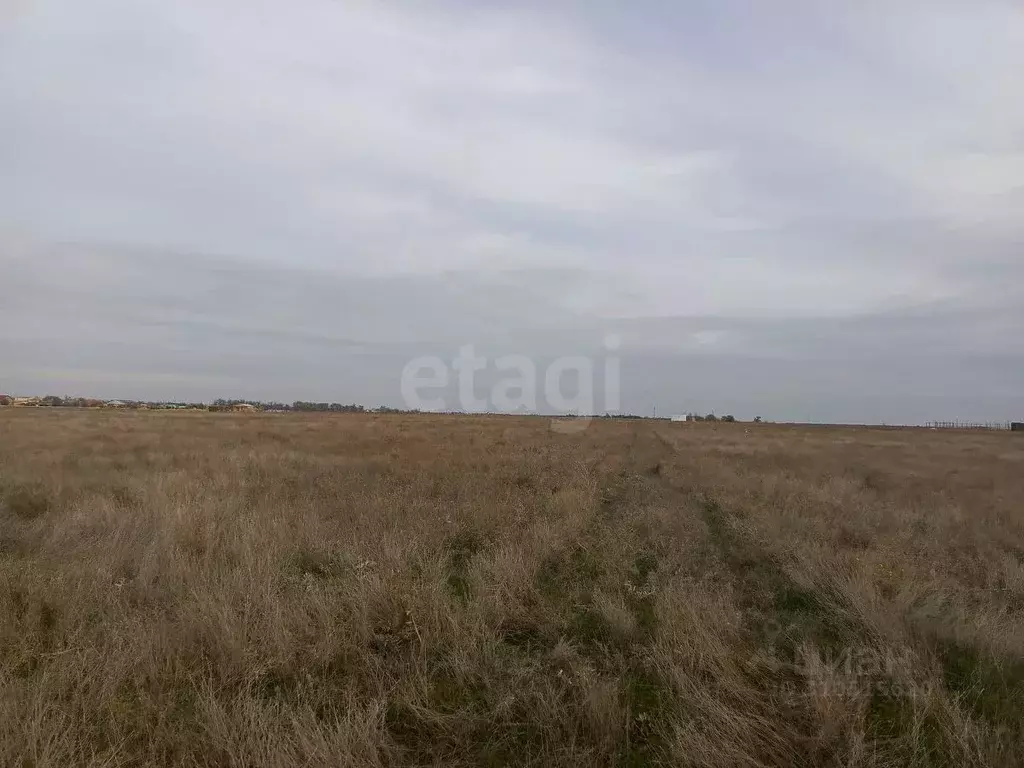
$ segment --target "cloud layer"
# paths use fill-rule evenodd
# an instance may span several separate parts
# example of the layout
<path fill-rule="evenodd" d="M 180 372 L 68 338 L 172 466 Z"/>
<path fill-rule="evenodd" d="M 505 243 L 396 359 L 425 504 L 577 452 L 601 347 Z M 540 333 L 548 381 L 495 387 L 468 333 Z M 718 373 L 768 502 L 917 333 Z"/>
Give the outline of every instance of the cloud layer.
<path fill-rule="evenodd" d="M 1024 417 L 1024 309 L 1016 290 L 1024 281 L 1024 107 L 1016 74 L 1024 70 L 1024 10 L 1008 2 L 797 3 L 785 14 L 751 2 L 651 3 L 640 9 L 603 3 L 519 4 L 507 9 L 453 1 L 404 7 L 375 3 L 166 3 L 105 0 L 80 8 L 33 0 L 0 15 L 0 269 L 0 388 L 86 391 L 123 396 L 246 396 L 394 401 L 403 359 L 464 344 L 539 358 L 598 349 L 604 333 L 622 333 L 625 403 L 633 410 L 717 409 L 782 418 L 901 421 Z"/>

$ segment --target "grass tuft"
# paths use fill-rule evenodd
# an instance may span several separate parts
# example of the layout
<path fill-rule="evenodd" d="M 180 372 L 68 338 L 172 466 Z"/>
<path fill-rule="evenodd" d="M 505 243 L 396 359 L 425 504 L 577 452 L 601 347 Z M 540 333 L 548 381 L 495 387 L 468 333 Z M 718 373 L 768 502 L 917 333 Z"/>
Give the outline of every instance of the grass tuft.
<path fill-rule="evenodd" d="M 0 510 L 4 510 L 14 517 L 23 520 L 29 521 L 37 519 L 49 512 L 54 502 L 51 494 L 42 482 L 32 482 L 26 483 L 8 481 L 0 485 Z"/>

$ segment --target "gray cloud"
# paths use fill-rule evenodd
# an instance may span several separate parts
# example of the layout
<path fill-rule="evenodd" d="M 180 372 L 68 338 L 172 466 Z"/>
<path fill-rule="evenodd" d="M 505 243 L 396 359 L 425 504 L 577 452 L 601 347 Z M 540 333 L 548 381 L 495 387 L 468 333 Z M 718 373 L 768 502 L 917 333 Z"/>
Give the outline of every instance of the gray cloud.
<path fill-rule="evenodd" d="M 997 420 L 1019 404 L 1024 382 L 1024 317 L 1016 304 L 1004 302 L 981 308 L 953 300 L 849 316 L 753 317 L 710 315 L 613 318 L 573 310 L 571 301 L 582 293 L 601 291 L 612 297 L 617 287 L 586 270 L 523 269 L 484 273 L 473 271 L 386 278 L 336 275 L 331 272 L 251 265 L 244 261 L 124 249 L 66 245 L 29 250 L 8 265 L 10 295 L 28 295 L 33 301 L 4 301 L 0 337 L 11 388 L 124 396 L 209 399 L 220 396 L 358 401 L 373 404 L 402 405 L 400 380 L 403 367 L 418 356 L 435 355 L 450 367 L 462 346 L 471 344 L 488 365 L 477 381 L 477 395 L 485 398 L 502 375 L 494 368 L 502 355 L 526 355 L 536 365 L 538 388 L 546 370 L 558 356 L 585 356 L 595 362 L 595 411 L 607 401 L 600 367 L 611 354 L 621 361 L 623 409 L 638 413 L 698 410 L 795 419 L 902 422 L 946 417 Z M 452 409 L 460 408 L 455 372 L 441 394 Z M 622 341 L 613 353 L 604 346 L 610 336 Z"/>
<path fill-rule="evenodd" d="M 1024 69 L 1024 12 L 1010 2 L 801 3 L 786 15 L 750 2 L 653 3 L 639 10 L 609 3 L 520 4 L 508 9 L 451 1 L 404 7 L 372 3 L 216 4 L 106 1 L 74 9 L 38 0 L 0 18 L 0 270 L 0 388 L 98 390 L 124 396 L 219 396 L 395 400 L 401 366 L 414 356 L 470 343 L 493 354 L 594 354 L 605 333 L 622 333 L 628 408 L 761 410 L 768 416 L 845 420 L 1020 417 L 1024 312 L 1014 290 L 1024 276 L 1024 108 L 1014 75 Z"/>

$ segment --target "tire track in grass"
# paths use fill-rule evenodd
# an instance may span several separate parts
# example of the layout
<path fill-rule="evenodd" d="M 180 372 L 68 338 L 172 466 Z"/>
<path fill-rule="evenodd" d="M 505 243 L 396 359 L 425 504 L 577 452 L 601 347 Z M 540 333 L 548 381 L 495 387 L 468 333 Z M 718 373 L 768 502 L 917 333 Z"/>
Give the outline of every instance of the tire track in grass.
<path fill-rule="evenodd" d="M 654 590 L 649 587 L 659 567 L 658 543 L 644 521 L 643 509 L 665 490 L 659 483 L 652 482 L 650 468 L 655 465 L 645 445 L 649 436 L 641 423 L 634 426 L 623 463 L 603 481 L 589 522 L 579 541 L 548 559 L 538 572 L 538 588 L 548 601 L 558 606 L 564 620 L 558 632 L 588 659 L 598 674 L 616 679 L 626 722 L 614 763 L 623 767 L 670 764 L 670 737 L 681 706 L 677 690 L 651 657 L 650 647 L 656 640 L 658 624 Z M 632 628 L 627 631 L 605 614 L 597 598 L 598 591 L 620 594 L 632 617 Z M 625 583 L 611 575 L 626 570 Z M 622 557 L 628 558 L 628 568 L 623 568 Z"/>
<path fill-rule="evenodd" d="M 805 587 L 787 573 L 786 564 L 778 555 L 765 549 L 744 530 L 742 510 L 724 508 L 721 503 L 698 487 L 680 488 L 666 477 L 665 482 L 691 504 L 695 504 L 706 525 L 714 550 L 732 574 L 749 641 L 761 652 L 747 670 L 750 682 L 769 696 L 781 690 L 791 693 L 782 700 L 790 707 L 786 717 L 807 735 L 812 763 L 848 759 L 848 745 L 841 740 L 834 744 L 813 746 L 809 706 L 812 694 L 805 649 L 815 649 L 829 665 L 849 665 L 859 652 L 874 654 L 879 650 L 872 631 L 857 615 L 841 592 L 819 585 Z M 886 666 L 877 664 L 866 670 L 856 670 L 854 682 L 869 694 L 863 725 L 867 737 L 901 764 L 930 765 L 962 764 L 965 752 L 931 710 L 921 711 L 916 700 L 917 691 L 907 691 Z M 672 442 L 659 433 L 661 442 L 674 451 Z"/>

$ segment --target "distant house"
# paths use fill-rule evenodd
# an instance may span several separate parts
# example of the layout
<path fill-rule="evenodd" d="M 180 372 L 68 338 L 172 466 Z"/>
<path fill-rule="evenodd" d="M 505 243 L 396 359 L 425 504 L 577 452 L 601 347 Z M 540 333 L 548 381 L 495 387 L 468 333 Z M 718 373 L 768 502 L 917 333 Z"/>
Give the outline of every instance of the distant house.
<path fill-rule="evenodd" d="M 686 415 L 672 415 L 669 419 L 673 422 L 685 422 L 689 420 L 689 417 Z"/>
<path fill-rule="evenodd" d="M 105 407 L 112 408 L 126 408 L 128 404 L 123 401 L 117 400 L 112 400 L 105 403 Z"/>
<path fill-rule="evenodd" d="M 236 403 L 231 405 L 231 410 L 235 412 L 250 413 L 256 412 L 258 409 L 255 405 L 248 403 Z"/>
<path fill-rule="evenodd" d="M 1011 422 L 1011 431 L 1015 431 L 1024 432 L 1024 422 Z"/>
<path fill-rule="evenodd" d="M 18 407 L 36 407 L 40 406 L 42 401 L 40 397 L 15 397 L 12 401 L 11 405 Z"/>

